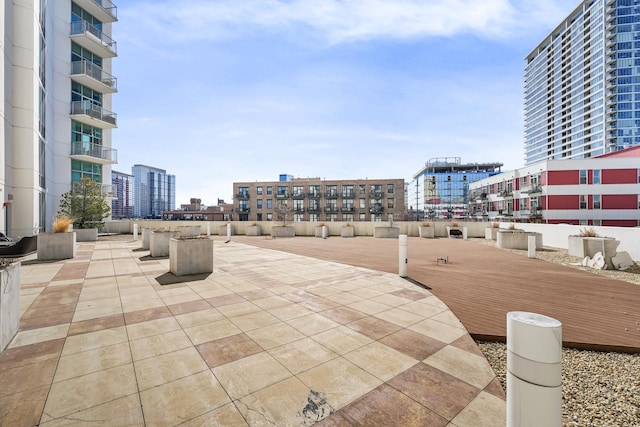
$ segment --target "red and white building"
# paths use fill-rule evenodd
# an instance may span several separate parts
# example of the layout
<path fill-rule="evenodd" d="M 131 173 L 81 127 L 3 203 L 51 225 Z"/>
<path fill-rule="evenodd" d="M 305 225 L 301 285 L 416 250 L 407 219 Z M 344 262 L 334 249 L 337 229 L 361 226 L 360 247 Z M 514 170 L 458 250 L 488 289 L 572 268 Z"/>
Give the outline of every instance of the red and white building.
<path fill-rule="evenodd" d="M 524 222 L 563 223 L 579 225 L 626 226 L 640 226 L 640 145 L 628 149 L 592 158 L 564 160 L 549 160 L 497 175 L 474 182 L 469 185 L 470 197 L 470 216 L 477 219 L 492 220 L 506 220 L 511 219 Z"/>

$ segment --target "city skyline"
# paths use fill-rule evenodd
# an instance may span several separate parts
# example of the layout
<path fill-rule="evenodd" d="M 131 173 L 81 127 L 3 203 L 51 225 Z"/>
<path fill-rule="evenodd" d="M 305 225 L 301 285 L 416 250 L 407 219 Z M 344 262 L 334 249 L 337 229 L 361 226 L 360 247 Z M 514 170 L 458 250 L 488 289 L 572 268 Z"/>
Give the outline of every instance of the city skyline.
<path fill-rule="evenodd" d="M 496 0 L 487 2 L 371 1 L 364 7 L 352 2 L 315 3 L 308 1 L 246 1 L 241 6 L 231 1 L 194 1 L 189 3 L 124 1 L 117 3 L 119 21 L 113 36 L 119 43 L 119 56 L 113 67 L 120 91 L 113 101 L 119 128 L 113 132 L 113 145 L 118 151 L 119 162 L 113 170 L 128 170 L 138 162 L 165 169 L 177 177 L 176 204 L 186 203 L 191 197 L 200 197 L 205 205 L 214 205 L 218 198 L 231 202 L 234 181 L 275 180 L 279 174 L 330 179 L 401 178 L 408 180 L 431 157 L 462 157 L 465 162 L 503 162 L 505 171 L 523 166 L 523 77 L 526 55 L 581 2 L 564 0 L 511 2 Z"/>

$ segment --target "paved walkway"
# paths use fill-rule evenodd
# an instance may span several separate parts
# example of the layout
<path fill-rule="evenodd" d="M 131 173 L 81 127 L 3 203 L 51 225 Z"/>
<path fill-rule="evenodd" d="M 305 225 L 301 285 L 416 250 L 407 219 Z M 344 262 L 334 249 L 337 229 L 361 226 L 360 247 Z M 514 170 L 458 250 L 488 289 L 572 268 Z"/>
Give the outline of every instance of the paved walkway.
<path fill-rule="evenodd" d="M 21 329 L 0 358 L 0 419 L 3 426 L 119 425 L 330 426 L 455 426 L 502 425 L 505 419 L 504 394 L 492 370 L 461 323 L 436 296 L 392 274 L 244 245 L 235 241 L 228 244 L 215 241 L 215 273 L 179 279 L 168 273 L 168 259 L 151 259 L 138 242 L 78 243 L 78 256 L 72 260 L 47 263 L 26 260 L 22 266 Z"/>
<path fill-rule="evenodd" d="M 464 241 L 460 239 L 424 239 L 413 237 L 408 239 L 409 262 L 408 267 L 409 277 L 432 288 L 431 292 L 445 303 L 461 321 L 474 338 L 505 341 L 506 332 L 506 314 L 511 311 L 526 311 L 544 314 L 559 320 L 563 323 L 563 344 L 567 347 L 583 349 L 636 353 L 640 351 L 640 286 L 564 266 L 543 261 L 482 244 L 475 239 Z M 233 240 L 257 246 L 398 274 L 398 240 L 367 237 L 346 238 L 334 237 L 323 239 L 308 237 L 269 240 L 255 237 L 235 236 Z M 449 258 L 449 264 L 436 264 L 436 258 Z"/>

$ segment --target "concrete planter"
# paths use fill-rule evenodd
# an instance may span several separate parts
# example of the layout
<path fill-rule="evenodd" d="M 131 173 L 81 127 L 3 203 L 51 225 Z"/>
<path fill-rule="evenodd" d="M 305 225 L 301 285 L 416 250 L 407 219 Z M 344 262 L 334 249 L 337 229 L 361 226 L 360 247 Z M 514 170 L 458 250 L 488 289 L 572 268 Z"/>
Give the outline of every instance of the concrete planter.
<path fill-rule="evenodd" d="M 435 236 L 435 227 L 419 226 L 419 236 L 422 238 L 434 238 Z"/>
<path fill-rule="evenodd" d="M 539 250 L 543 249 L 542 234 L 540 233 L 505 230 L 500 230 L 497 234 L 496 244 L 498 248 L 511 249 L 528 250 L 528 236 L 536 236 L 536 250 Z"/>
<path fill-rule="evenodd" d="M 498 228 L 491 227 L 487 227 L 486 229 L 485 227 L 485 239 L 488 240 L 496 240 L 497 238 L 497 234 L 500 229 Z"/>
<path fill-rule="evenodd" d="M 219 228 L 218 232 L 219 236 L 227 236 L 227 226 L 226 224 L 224 225 L 219 226 Z M 235 231 L 233 225 L 231 225 L 231 234 L 232 236 L 235 235 Z"/>
<path fill-rule="evenodd" d="M 16 262 L 11 264 L 5 268 L 0 270 L 0 353 L 6 348 L 18 331 L 20 318 L 20 262 Z"/>
<path fill-rule="evenodd" d="M 213 272 L 213 241 L 206 237 L 196 238 L 171 238 L 169 242 L 169 254 L 170 272 L 177 276 L 191 275 L 196 274 L 209 273 Z"/>
<path fill-rule="evenodd" d="M 587 257 L 593 258 L 596 253 L 601 252 L 605 260 L 608 269 L 614 268 L 611 258 L 617 254 L 617 248 L 620 243 L 620 241 L 610 237 L 592 237 L 568 236 L 568 254 L 574 256 L 582 258 Z"/>
<path fill-rule="evenodd" d="M 92 242 L 97 241 L 98 237 L 98 228 L 92 228 L 80 229 L 75 229 L 76 237 L 76 242 Z"/>
<path fill-rule="evenodd" d="M 352 226 L 345 226 L 341 227 L 341 237 L 347 238 L 350 237 L 355 237 L 355 228 Z"/>
<path fill-rule="evenodd" d="M 201 229 L 200 225 L 195 225 L 193 226 L 181 226 L 177 227 L 179 232 L 179 236 L 182 237 L 190 237 L 199 236 L 201 233 Z"/>
<path fill-rule="evenodd" d="M 253 226 L 247 226 L 246 229 L 246 233 L 245 231 L 246 236 L 261 236 L 262 234 L 261 226 L 260 225 L 257 225 Z"/>
<path fill-rule="evenodd" d="M 325 238 L 329 236 L 328 226 L 318 226 L 316 227 L 315 228 L 315 234 L 314 234 L 316 238 Z"/>
<path fill-rule="evenodd" d="M 181 237 L 181 231 L 166 231 L 156 230 L 151 233 L 150 238 L 150 257 L 165 257 L 169 256 L 170 239 L 174 238 Z"/>
<path fill-rule="evenodd" d="M 292 226 L 272 226 L 271 229 L 271 236 L 274 237 L 295 237 L 295 228 Z"/>
<path fill-rule="evenodd" d="M 141 248 L 145 250 L 149 250 L 150 248 L 150 239 L 151 233 L 156 230 L 154 230 L 149 228 L 143 228 L 142 231 L 142 240 L 141 238 L 142 243 Z"/>
<path fill-rule="evenodd" d="M 453 237 L 451 236 L 463 238 L 463 229 L 462 227 L 454 226 L 446 226 L 447 236 L 449 238 Z"/>
<path fill-rule="evenodd" d="M 37 260 L 56 260 L 71 259 L 75 257 L 76 253 L 76 232 L 69 232 L 65 233 L 39 233 L 37 239 Z"/>
<path fill-rule="evenodd" d="M 400 227 L 374 227 L 374 238 L 399 238 L 400 231 Z"/>

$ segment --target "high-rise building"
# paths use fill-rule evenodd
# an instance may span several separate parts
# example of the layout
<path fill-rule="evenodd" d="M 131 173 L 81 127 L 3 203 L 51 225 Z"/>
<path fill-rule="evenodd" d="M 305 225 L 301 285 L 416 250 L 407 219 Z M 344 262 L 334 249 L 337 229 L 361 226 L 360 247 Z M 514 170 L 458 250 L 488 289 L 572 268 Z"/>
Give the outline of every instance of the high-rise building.
<path fill-rule="evenodd" d="M 111 165 L 117 162 L 116 151 L 111 148 L 111 129 L 116 128 L 116 115 L 110 111 L 112 94 L 116 92 L 116 79 L 111 74 L 111 61 L 116 55 L 116 43 L 111 37 L 111 24 L 117 21 L 117 8 L 108 0 L 55 0 L 14 0 L 3 3 L 0 21 L 2 40 L 0 44 L 0 67 L 4 72 L 4 87 L 0 96 L 0 150 L 4 155 L 4 161 L 0 166 L 0 195 L 3 205 L 0 215 L 0 230 L 10 235 L 30 235 L 50 228 L 58 209 L 61 195 L 71 189 L 72 183 L 88 176 L 103 185 L 106 195 L 111 193 Z"/>
<path fill-rule="evenodd" d="M 524 85 L 525 131 L 525 161 L 527 165 L 546 160 L 590 158 L 640 144 L 640 37 L 640 8 L 636 0 L 584 0 L 526 57 Z"/>
<path fill-rule="evenodd" d="M 134 177 L 134 216 L 141 218 L 162 218 L 163 211 L 170 211 L 175 209 L 175 176 L 167 174 L 166 170 L 144 165 L 137 164 L 132 167 L 132 173 Z"/>
<path fill-rule="evenodd" d="M 469 185 L 478 180 L 499 174 L 503 163 L 462 163 L 460 157 L 451 157 L 447 158 L 431 158 L 420 171 L 413 176 L 413 183 L 409 188 L 410 193 L 409 200 L 409 220 L 432 219 L 463 219 L 469 217 Z"/>
<path fill-rule="evenodd" d="M 134 214 L 134 176 L 122 172 L 112 171 L 112 182 L 114 190 L 114 196 L 112 202 L 112 218 L 116 219 L 129 218 L 133 218 Z"/>

